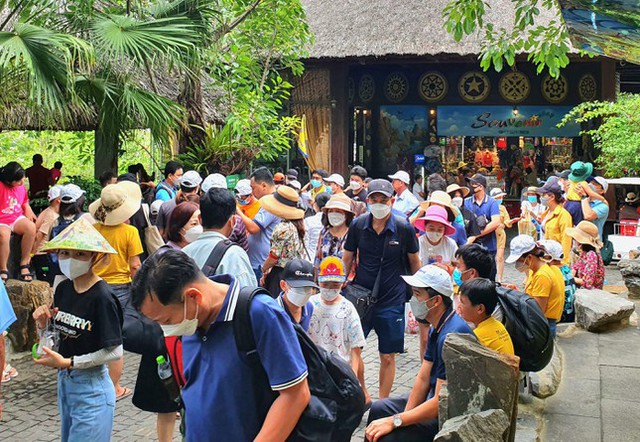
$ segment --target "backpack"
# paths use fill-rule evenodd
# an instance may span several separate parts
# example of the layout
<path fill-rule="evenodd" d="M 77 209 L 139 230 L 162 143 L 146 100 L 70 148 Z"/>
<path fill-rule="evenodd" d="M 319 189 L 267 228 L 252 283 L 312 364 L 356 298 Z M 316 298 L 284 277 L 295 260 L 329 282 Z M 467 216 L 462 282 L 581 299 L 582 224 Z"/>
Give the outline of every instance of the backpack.
<path fill-rule="evenodd" d="M 604 240 L 603 243 L 604 242 L 603 246 L 600 251 L 600 254 L 603 261 L 603 264 L 606 266 L 610 264 L 613 258 L 614 252 L 614 247 L 612 243 L 608 240 Z"/>
<path fill-rule="evenodd" d="M 230 239 L 225 239 L 220 241 L 219 241 L 213 249 L 202 268 L 202 271 L 206 277 L 212 276 L 216 274 L 216 271 L 221 261 L 229 248 L 235 244 Z"/>
<path fill-rule="evenodd" d="M 52 228 L 50 233 L 49 240 L 51 240 L 57 236 L 70 225 L 84 215 L 84 213 L 80 213 L 75 215 L 73 219 L 67 220 L 63 216 L 59 216 L 58 220 L 58 224 Z M 59 262 L 57 254 L 51 253 L 49 257 L 52 267 L 53 273 L 56 275 L 60 275 L 62 274 L 59 267 Z"/>
<path fill-rule="evenodd" d="M 303 329 L 294 323 L 294 329 L 308 368 L 308 382 L 311 395 L 311 400 L 301 416 L 296 426 L 287 441 L 350 441 L 353 433 L 360 423 L 365 410 L 365 400 L 363 391 L 356 376 L 350 366 L 339 357 L 316 346 Z M 260 295 L 271 296 L 265 289 L 245 287 L 239 291 L 233 322 L 233 329 L 237 347 L 243 360 L 252 368 L 256 381 L 256 405 L 260 411 L 259 418 L 264 419 L 271 405 L 277 396 L 277 392 L 272 391 L 256 350 L 256 346 L 251 326 L 249 311 L 253 297 Z"/>
<path fill-rule="evenodd" d="M 533 372 L 542 370 L 549 362 L 553 355 L 554 342 L 550 332 L 548 322 L 537 302 L 534 298 L 524 293 L 498 285 L 497 284 L 498 302 L 504 315 L 503 324 L 511 337 L 516 355 L 520 357 L 520 371 Z"/>
<path fill-rule="evenodd" d="M 158 199 L 157 195 L 160 190 L 165 190 L 169 195 L 171 200 L 175 197 L 176 193 L 176 191 L 168 186 L 164 181 L 161 181 L 156 187 L 155 193 L 154 196 L 154 200 Z"/>

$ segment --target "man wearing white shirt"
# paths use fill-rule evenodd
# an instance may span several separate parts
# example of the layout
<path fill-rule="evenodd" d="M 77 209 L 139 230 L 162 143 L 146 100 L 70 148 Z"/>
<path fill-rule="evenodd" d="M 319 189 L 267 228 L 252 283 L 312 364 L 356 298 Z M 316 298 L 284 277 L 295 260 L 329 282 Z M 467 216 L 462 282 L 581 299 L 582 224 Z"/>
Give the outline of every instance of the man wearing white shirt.
<path fill-rule="evenodd" d="M 409 189 L 410 182 L 410 178 L 407 172 L 400 170 L 393 175 L 389 175 L 389 177 L 392 181 L 392 185 L 396 195 L 392 209 L 407 216 L 411 214 L 418 207 L 419 202 Z"/>
<path fill-rule="evenodd" d="M 425 197 L 426 197 L 423 187 L 423 177 L 420 175 L 416 175 L 415 178 L 415 182 L 413 186 L 412 192 L 413 194 L 419 202 L 421 202 L 425 201 Z"/>

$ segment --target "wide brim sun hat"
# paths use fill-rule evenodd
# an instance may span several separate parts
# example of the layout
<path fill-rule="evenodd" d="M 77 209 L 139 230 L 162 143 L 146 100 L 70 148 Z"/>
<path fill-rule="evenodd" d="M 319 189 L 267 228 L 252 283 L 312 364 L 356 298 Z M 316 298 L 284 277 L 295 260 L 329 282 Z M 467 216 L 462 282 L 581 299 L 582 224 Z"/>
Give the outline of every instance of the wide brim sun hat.
<path fill-rule="evenodd" d="M 450 195 L 443 191 L 433 191 L 429 196 L 427 200 L 419 203 L 419 208 L 426 211 L 432 204 L 443 206 L 449 214 L 449 221 L 452 222 L 457 218 L 460 213 L 459 209 L 452 204 L 452 200 Z"/>
<path fill-rule="evenodd" d="M 450 195 L 450 196 L 457 191 L 461 191 L 463 195 L 463 198 L 468 196 L 470 192 L 470 190 L 468 187 L 464 187 L 460 186 L 457 184 L 450 184 L 446 189 L 446 193 Z"/>
<path fill-rule="evenodd" d="M 261 207 L 270 213 L 280 218 L 288 220 L 298 220 L 304 218 L 304 210 L 297 208 L 299 197 L 298 193 L 293 188 L 286 186 L 279 186 L 275 193 L 262 197 L 260 200 Z"/>
<path fill-rule="evenodd" d="M 351 199 L 343 193 L 336 195 L 332 196 L 326 204 L 322 209 L 323 213 L 331 209 L 336 209 L 351 213 L 354 213 L 351 208 Z"/>
<path fill-rule="evenodd" d="M 42 246 L 41 251 L 76 250 L 97 253 L 116 254 L 116 251 L 109 243 L 93 226 L 86 218 L 81 217 L 66 228 L 51 240 L 46 243 Z"/>
<path fill-rule="evenodd" d="M 89 207 L 89 211 L 94 218 L 100 223 L 109 226 L 115 226 L 123 223 L 134 215 L 141 207 L 142 194 L 138 184 L 127 181 L 122 181 L 115 184 L 109 185 L 102 189 L 101 198 L 92 203 Z"/>
<path fill-rule="evenodd" d="M 415 227 L 422 231 L 426 231 L 426 224 L 430 222 L 434 222 L 444 226 L 445 230 L 444 234 L 447 236 L 452 235 L 457 231 L 455 229 L 447 219 L 448 214 L 445 208 L 437 205 L 432 205 L 427 209 L 424 217 L 418 218 L 415 222 Z"/>
<path fill-rule="evenodd" d="M 600 242 L 598 227 L 590 221 L 582 221 L 575 227 L 566 229 L 565 234 L 571 237 L 581 244 L 587 244 L 592 246 L 598 249 L 602 248 L 603 244 L 601 240 Z"/>

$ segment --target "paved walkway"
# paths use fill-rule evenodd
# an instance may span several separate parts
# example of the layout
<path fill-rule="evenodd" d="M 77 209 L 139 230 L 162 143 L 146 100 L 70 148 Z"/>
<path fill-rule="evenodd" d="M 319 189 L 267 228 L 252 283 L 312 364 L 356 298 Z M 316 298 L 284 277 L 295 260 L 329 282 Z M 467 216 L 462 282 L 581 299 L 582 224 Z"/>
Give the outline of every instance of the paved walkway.
<path fill-rule="evenodd" d="M 571 348 L 567 346 L 568 370 L 585 376 L 583 385 L 593 387 L 582 394 L 580 384 L 574 390 L 564 391 L 570 383 L 565 381 L 557 398 L 565 397 L 565 406 L 560 402 L 556 411 L 548 417 L 547 429 L 552 436 L 542 440 L 575 441 L 585 442 L 602 439 L 583 437 L 572 437 L 576 430 L 565 428 L 565 421 L 578 423 L 573 427 L 593 428 L 594 435 L 599 435 L 602 427 L 612 432 L 616 427 L 624 432 L 625 426 L 619 423 L 628 416 L 636 418 L 627 425 L 638 425 L 638 410 L 631 405 L 640 406 L 632 400 L 640 401 L 640 387 L 633 384 L 640 373 L 640 342 L 637 330 L 630 329 L 619 334 L 601 335 L 577 334 L 574 353 L 575 361 L 571 361 Z M 56 393 L 56 372 L 34 365 L 26 353 L 12 363 L 20 373 L 19 377 L 3 386 L 3 419 L 0 423 L 0 441 L 54 441 L 60 438 Z M 117 403 L 113 434 L 113 441 L 155 441 L 155 415 L 139 410 L 132 405 L 130 397 Z M 418 339 L 416 335 L 407 335 L 405 341 L 406 353 L 397 356 L 397 371 L 392 395 L 407 393 L 411 388 L 421 362 L 418 352 Z M 377 397 L 378 360 L 376 335 L 372 334 L 369 338 L 364 353 L 367 385 L 373 398 Z M 134 387 L 139 359 L 137 355 L 126 353 L 123 385 Z M 603 395 L 603 414 L 596 414 L 596 404 L 589 410 L 588 405 L 594 396 L 596 383 L 611 392 Z M 513 270 L 513 266 L 506 266 L 505 281 L 519 283 L 523 278 Z M 608 284 L 619 284 L 620 274 L 614 267 L 607 270 Z M 365 418 L 352 440 L 362 441 Z M 585 340 L 587 347 L 592 350 L 580 352 L 580 339 Z M 601 383 L 593 372 L 598 370 L 605 375 Z M 616 408 L 623 405 L 631 409 L 615 414 Z M 578 405 L 571 397 L 584 398 Z M 631 347 L 628 343 L 632 338 L 637 346 Z M 177 430 L 173 440 L 181 441 Z M 640 428 L 634 432 L 626 434 L 640 434 Z M 635 440 L 621 438 L 604 440 Z M 596 424 L 601 418 L 606 424 Z M 560 344 L 565 348 L 563 339 Z"/>

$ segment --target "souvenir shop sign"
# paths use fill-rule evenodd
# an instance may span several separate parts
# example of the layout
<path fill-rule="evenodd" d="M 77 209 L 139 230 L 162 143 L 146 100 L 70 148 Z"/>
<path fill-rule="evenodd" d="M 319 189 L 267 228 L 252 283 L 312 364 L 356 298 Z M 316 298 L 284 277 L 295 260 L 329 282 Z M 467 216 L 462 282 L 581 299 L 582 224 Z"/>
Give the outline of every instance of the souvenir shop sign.
<path fill-rule="evenodd" d="M 578 124 L 572 123 L 560 128 L 556 126 L 573 107 L 567 106 L 519 106 L 515 108 L 511 106 L 438 106 L 438 136 L 521 136 L 574 137 L 579 135 L 580 129 Z"/>

